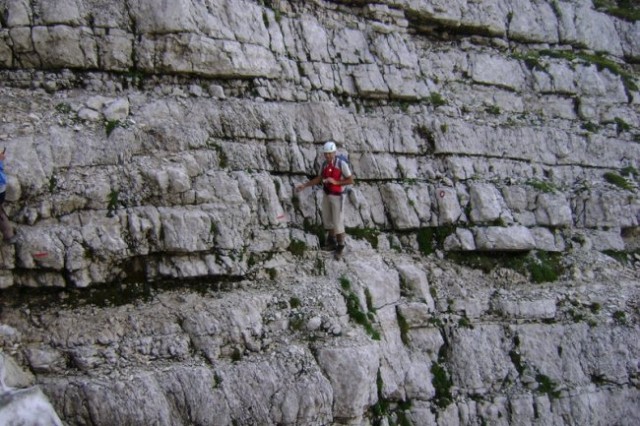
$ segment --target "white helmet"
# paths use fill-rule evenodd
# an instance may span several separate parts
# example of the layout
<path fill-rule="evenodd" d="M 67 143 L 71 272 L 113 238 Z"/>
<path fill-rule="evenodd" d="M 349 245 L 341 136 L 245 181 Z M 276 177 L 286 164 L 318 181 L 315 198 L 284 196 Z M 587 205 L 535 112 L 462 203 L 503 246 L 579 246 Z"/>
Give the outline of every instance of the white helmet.
<path fill-rule="evenodd" d="M 326 153 L 336 152 L 337 148 L 335 143 L 331 141 L 329 141 L 325 143 L 323 147 L 323 152 Z"/>

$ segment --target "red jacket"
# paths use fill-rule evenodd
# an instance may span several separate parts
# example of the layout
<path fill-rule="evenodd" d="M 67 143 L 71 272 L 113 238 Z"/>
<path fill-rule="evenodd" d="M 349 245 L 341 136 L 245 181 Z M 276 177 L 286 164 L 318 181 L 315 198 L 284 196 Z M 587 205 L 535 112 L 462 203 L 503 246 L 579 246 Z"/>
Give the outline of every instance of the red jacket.
<path fill-rule="evenodd" d="M 342 176 L 342 172 L 337 159 L 334 159 L 333 163 L 324 163 L 321 175 L 323 180 L 330 177 L 337 180 L 340 180 Z M 344 188 L 340 185 L 325 183 L 324 182 L 323 186 L 325 193 L 337 195 L 341 195 Z"/>

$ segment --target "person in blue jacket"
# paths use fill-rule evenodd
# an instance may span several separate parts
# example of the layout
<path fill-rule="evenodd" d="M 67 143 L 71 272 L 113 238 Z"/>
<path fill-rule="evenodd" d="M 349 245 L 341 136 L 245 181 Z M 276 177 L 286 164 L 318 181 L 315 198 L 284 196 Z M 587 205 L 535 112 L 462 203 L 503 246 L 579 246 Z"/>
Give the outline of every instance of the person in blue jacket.
<path fill-rule="evenodd" d="M 9 219 L 3 207 L 6 195 L 7 182 L 6 175 L 4 169 L 4 161 L 6 157 L 6 147 L 0 154 L 0 231 L 3 237 L 3 241 L 7 242 L 11 244 L 15 243 L 15 235 L 13 230 L 10 224 Z"/>

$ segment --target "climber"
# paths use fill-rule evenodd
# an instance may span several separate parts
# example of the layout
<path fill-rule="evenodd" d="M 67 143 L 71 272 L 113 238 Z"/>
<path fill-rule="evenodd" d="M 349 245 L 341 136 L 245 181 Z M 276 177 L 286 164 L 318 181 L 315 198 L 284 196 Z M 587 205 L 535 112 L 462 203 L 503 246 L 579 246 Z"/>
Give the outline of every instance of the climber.
<path fill-rule="evenodd" d="M 0 154 L 0 231 L 3 237 L 3 241 L 10 244 L 14 244 L 16 239 L 12 228 L 9 222 L 9 219 L 4 209 L 3 205 L 5 200 L 6 194 L 6 176 L 4 170 L 4 161 L 6 157 L 6 147 Z"/>
<path fill-rule="evenodd" d="M 332 141 L 328 141 L 323 145 L 324 160 L 321 167 L 319 175 L 295 187 L 296 192 L 301 191 L 308 187 L 322 183 L 324 192 L 322 207 L 322 218 L 324 227 L 327 233 L 324 249 L 328 251 L 334 251 L 336 259 L 341 257 L 345 248 L 345 234 L 343 209 L 344 201 L 343 192 L 344 186 L 354 184 L 354 179 L 348 161 L 341 156 L 337 156 L 337 151 L 336 144 Z"/>

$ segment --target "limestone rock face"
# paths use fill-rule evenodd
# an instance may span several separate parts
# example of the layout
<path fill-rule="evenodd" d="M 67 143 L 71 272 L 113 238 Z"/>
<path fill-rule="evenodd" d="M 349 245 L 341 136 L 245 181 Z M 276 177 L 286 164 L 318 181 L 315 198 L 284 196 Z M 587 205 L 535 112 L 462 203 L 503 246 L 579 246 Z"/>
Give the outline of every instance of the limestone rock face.
<path fill-rule="evenodd" d="M 0 149 L 6 148 L 4 210 L 17 234 L 16 243 L 0 243 L 0 348 L 2 388 L 0 424 L 21 424 L 24 410 L 37 415 L 40 424 L 147 425 L 510 424 L 640 424 L 639 318 L 640 242 L 640 83 L 635 65 L 640 59 L 640 23 L 589 0 L 467 0 L 295 1 L 216 0 L 194 1 L 0 0 Z M 324 241 L 321 187 L 296 192 L 294 187 L 320 173 L 323 143 L 332 139 L 347 157 L 357 182 L 343 198 L 347 248 L 342 262 L 318 250 Z"/>
<path fill-rule="evenodd" d="M 10 426 L 16 425 L 51 426 L 62 426 L 63 424 L 48 399 L 38 386 L 28 386 L 33 384 L 33 376 L 21 369 L 10 356 L 0 353 L 0 424 Z"/>

